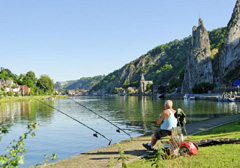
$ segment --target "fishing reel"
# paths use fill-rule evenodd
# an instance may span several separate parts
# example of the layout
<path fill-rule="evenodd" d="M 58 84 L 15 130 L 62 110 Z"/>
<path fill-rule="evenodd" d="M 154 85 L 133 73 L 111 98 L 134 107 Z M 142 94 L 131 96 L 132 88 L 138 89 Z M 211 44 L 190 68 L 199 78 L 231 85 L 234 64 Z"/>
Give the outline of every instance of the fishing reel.
<path fill-rule="evenodd" d="M 98 138 L 98 137 L 97 133 L 94 133 L 93 136 L 97 138 Z"/>
<path fill-rule="evenodd" d="M 116 129 L 116 132 L 120 133 L 120 129 Z"/>

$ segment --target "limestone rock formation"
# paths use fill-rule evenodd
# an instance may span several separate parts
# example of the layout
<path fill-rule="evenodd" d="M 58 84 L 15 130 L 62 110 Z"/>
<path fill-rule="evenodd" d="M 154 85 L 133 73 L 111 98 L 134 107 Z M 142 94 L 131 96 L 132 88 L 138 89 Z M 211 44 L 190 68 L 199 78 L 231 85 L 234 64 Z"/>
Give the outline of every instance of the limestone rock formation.
<path fill-rule="evenodd" d="M 54 88 L 54 89 L 58 90 L 62 89 L 70 84 L 68 83 L 70 82 L 65 81 L 63 82 L 56 82 Z"/>
<path fill-rule="evenodd" d="M 113 83 L 110 83 L 111 86 L 110 93 L 112 93 L 115 87 L 120 87 L 124 84 L 122 83 L 132 83 L 138 81 L 140 81 L 142 72 L 143 72 L 143 69 L 155 64 L 160 64 L 162 60 L 164 60 L 167 56 L 167 55 L 164 51 L 163 53 L 153 58 L 151 55 L 147 54 L 143 55 L 139 58 L 122 67 L 119 71 L 118 74 Z"/>
<path fill-rule="evenodd" d="M 203 83 L 204 82 L 213 83 L 213 73 L 211 59 L 211 53 L 209 39 L 208 31 L 204 28 L 203 22 L 201 18 L 199 18 L 199 25 L 198 27 L 194 26 L 193 28 L 192 37 L 192 48 L 190 56 L 188 58 L 188 62 L 185 73 L 184 77 L 183 86 L 183 92 L 191 92 L 191 91 L 195 84 Z"/>
<path fill-rule="evenodd" d="M 240 14 L 240 0 L 237 0 L 236 4 L 233 11 L 232 16 L 227 26 L 227 30 L 226 31 L 224 44 L 221 51 L 220 52 L 219 57 L 217 61 L 218 62 L 217 69 L 217 75 L 221 80 L 222 81 L 226 82 L 226 79 L 230 81 L 232 78 L 233 80 L 234 75 L 238 77 L 240 76 L 239 68 L 240 64 Z"/>

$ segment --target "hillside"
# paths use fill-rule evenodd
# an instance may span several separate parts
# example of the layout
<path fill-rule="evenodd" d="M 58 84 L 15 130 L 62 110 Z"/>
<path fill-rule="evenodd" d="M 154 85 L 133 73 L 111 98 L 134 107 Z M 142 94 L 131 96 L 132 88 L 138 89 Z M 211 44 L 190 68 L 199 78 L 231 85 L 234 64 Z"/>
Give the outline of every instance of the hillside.
<path fill-rule="evenodd" d="M 121 68 L 109 74 L 93 86 L 91 90 L 97 90 L 105 88 L 109 93 L 113 93 L 114 87 L 123 87 L 134 86 L 138 87 L 141 76 L 143 72 L 146 80 L 152 80 L 155 85 L 162 84 L 170 83 L 172 87 L 180 87 L 182 83 L 183 77 L 182 75 L 184 71 L 187 64 L 187 59 L 190 55 L 192 44 L 192 37 L 190 36 L 180 40 L 175 40 L 165 44 L 160 45 L 147 52 L 147 53 L 141 56 L 137 59 L 125 65 Z M 226 28 L 219 28 L 208 32 L 211 46 L 212 56 L 211 58 L 214 59 L 214 55 L 218 52 L 218 47 L 223 44 Z"/>
<path fill-rule="evenodd" d="M 91 77 L 83 77 L 78 80 L 75 80 L 63 82 L 56 82 L 55 85 L 55 89 L 59 90 L 64 89 L 68 90 L 81 89 L 88 90 L 103 78 L 103 76 L 101 75 L 97 76 Z"/>

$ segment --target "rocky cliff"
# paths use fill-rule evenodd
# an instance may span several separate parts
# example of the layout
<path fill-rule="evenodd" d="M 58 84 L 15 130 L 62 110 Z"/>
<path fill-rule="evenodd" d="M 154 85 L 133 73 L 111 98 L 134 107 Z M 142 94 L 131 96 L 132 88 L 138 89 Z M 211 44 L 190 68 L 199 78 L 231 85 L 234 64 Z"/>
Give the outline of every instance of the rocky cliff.
<path fill-rule="evenodd" d="M 188 58 L 188 62 L 185 73 L 184 77 L 183 86 L 183 92 L 191 92 L 191 91 L 195 84 L 197 84 L 205 82 L 209 83 L 213 83 L 213 73 L 211 59 L 211 54 L 209 38 L 208 32 L 205 28 L 203 24 L 203 22 L 201 18 L 199 18 L 199 25 L 198 27 L 194 26 L 193 28 L 192 35 L 192 46 L 191 53 Z"/>
<path fill-rule="evenodd" d="M 191 61 L 193 62 L 188 65 L 195 67 L 190 69 L 196 72 L 197 76 L 194 74 L 188 74 L 189 78 L 184 79 L 187 81 L 191 80 L 191 83 L 187 82 L 185 85 L 188 87 L 194 85 L 194 81 L 196 78 L 198 82 L 212 82 L 212 74 L 210 56 L 211 55 L 209 41 L 209 37 L 211 42 L 211 47 L 215 49 L 219 47 L 224 41 L 225 28 L 220 28 L 213 30 L 209 32 L 209 36 L 207 31 L 204 27 L 201 19 L 198 27 L 193 27 L 193 33 L 194 37 L 189 36 L 181 40 L 175 40 L 168 43 L 157 46 L 135 60 L 125 65 L 121 68 L 110 73 L 106 76 L 98 83 L 92 87 L 92 90 L 97 91 L 102 89 L 107 90 L 108 93 L 113 93 L 114 87 L 139 87 L 139 83 L 141 78 L 141 74 L 144 73 L 145 79 L 153 81 L 153 84 L 156 85 L 169 84 L 169 88 L 175 90 L 176 87 L 181 87 L 182 85 L 183 74 L 185 67 L 186 69 L 187 61 L 191 56 Z M 194 46 L 194 50 L 192 50 L 192 43 Z"/>
<path fill-rule="evenodd" d="M 110 93 L 112 93 L 115 87 L 121 87 L 122 85 L 126 85 L 135 84 L 135 86 L 138 86 L 141 78 L 142 73 L 146 73 L 147 70 L 149 66 L 153 66 L 161 63 L 161 60 L 163 60 L 166 58 L 166 54 L 161 54 L 154 57 L 152 57 L 148 54 L 146 54 L 135 60 L 126 65 L 119 70 L 115 80 L 114 80 L 112 85 L 111 86 Z"/>
<path fill-rule="evenodd" d="M 75 82 L 77 81 L 65 81 L 63 82 L 56 82 L 54 86 L 54 89 L 59 90 L 63 89 Z"/>
<path fill-rule="evenodd" d="M 240 0 L 237 0 L 236 4 L 233 11 L 232 16 L 227 26 L 224 43 L 220 50 L 219 54 L 216 61 L 217 65 L 216 66 L 216 74 L 219 78 L 220 82 L 226 83 L 230 82 L 235 79 L 239 79 L 240 75 L 240 70 L 239 72 L 240 64 Z"/>
<path fill-rule="evenodd" d="M 98 75 L 100 76 L 89 77 L 85 77 L 78 79 L 80 80 L 76 80 L 61 82 L 57 82 L 55 83 L 55 87 L 54 87 L 56 90 L 65 89 L 69 90 L 80 89 L 88 90 L 95 84 L 100 81 L 103 77 L 102 75 Z"/>

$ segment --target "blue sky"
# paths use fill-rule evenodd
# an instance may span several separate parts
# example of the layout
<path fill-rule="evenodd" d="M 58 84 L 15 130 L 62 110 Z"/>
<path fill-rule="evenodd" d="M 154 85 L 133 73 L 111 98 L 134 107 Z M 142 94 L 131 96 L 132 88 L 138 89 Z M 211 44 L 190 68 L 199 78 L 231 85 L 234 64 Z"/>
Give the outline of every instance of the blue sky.
<path fill-rule="evenodd" d="M 119 68 L 140 56 L 158 45 L 166 43 L 175 39 L 182 39 L 187 36 L 191 35 L 193 26 L 198 24 L 199 15 L 202 18 L 206 29 L 210 30 L 226 26 L 231 16 L 236 0 L 128 0 L 26 0 L 0 0 L 0 66 L 9 69 L 14 73 L 18 75 L 25 74 L 29 71 L 34 71 L 37 77 L 43 74 L 49 75 L 55 81 L 75 80 L 84 77 L 107 74 Z"/>

